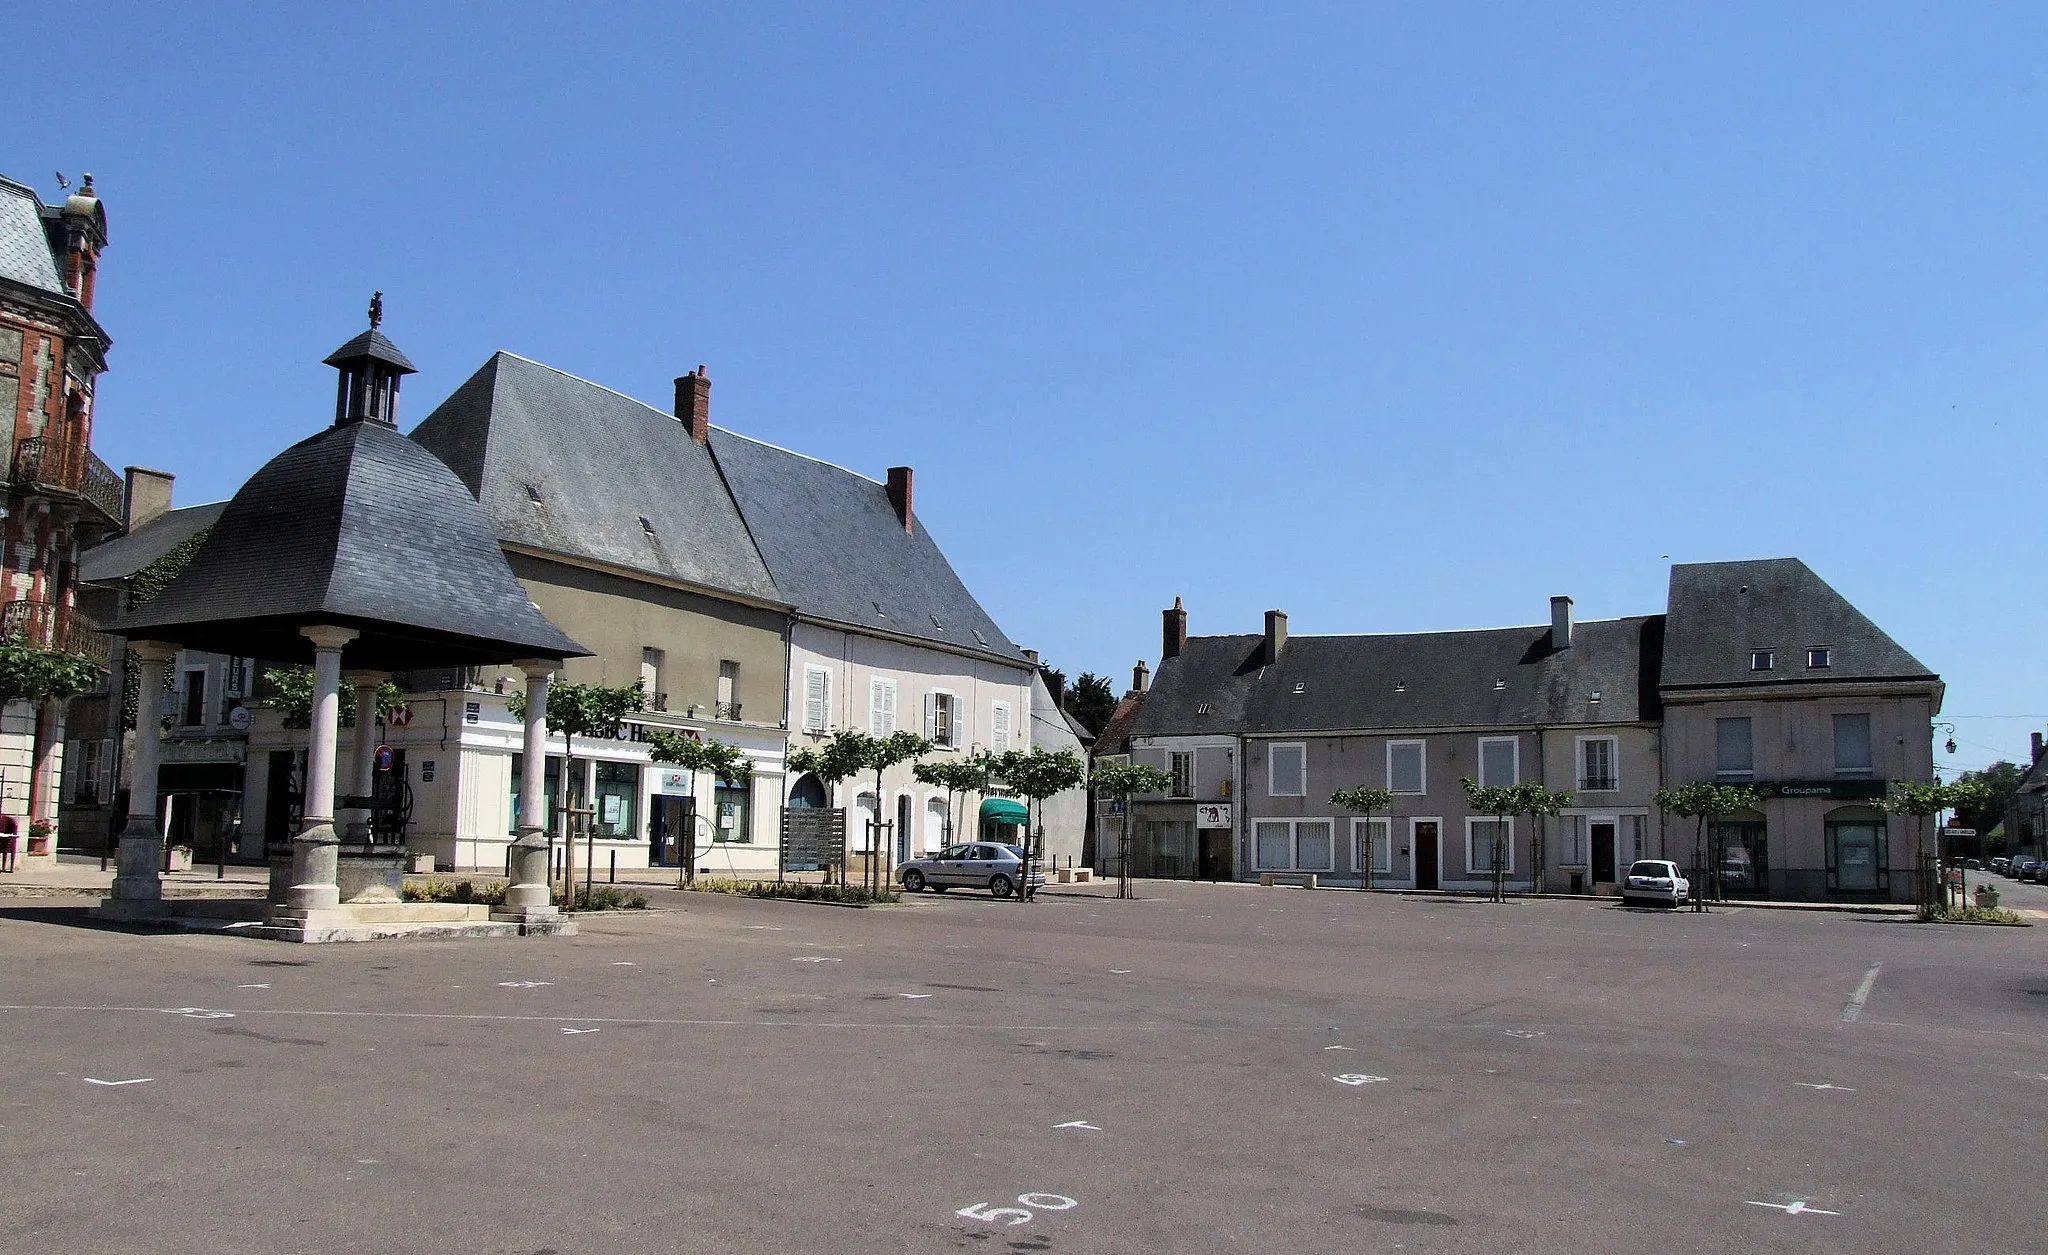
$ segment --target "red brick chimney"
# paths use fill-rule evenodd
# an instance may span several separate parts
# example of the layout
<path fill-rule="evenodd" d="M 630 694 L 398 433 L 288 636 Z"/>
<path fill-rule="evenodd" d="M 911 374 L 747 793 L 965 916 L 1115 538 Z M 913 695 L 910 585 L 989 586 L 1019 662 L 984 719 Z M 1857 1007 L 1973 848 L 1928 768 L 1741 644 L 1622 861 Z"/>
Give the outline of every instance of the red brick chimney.
<path fill-rule="evenodd" d="M 697 370 L 675 380 L 674 416 L 687 427 L 692 439 L 701 445 L 708 442 L 709 420 L 708 421 L 710 383 L 704 366 L 700 364 Z"/>
<path fill-rule="evenodd" d="M 890 501 L 906 533 L 912 532 L 912 489 L 913 469 L 906 465 L 888 469 L 887 491 Z"/>
<path fill-rule="evenodd" d="M 1162 661 L 1177 657 L 1185 647 L 1187 636 L 1187 614 L 1183 606 L 1181 598 L 1177 596 L 1173 607 L 1162 613 Z"/>

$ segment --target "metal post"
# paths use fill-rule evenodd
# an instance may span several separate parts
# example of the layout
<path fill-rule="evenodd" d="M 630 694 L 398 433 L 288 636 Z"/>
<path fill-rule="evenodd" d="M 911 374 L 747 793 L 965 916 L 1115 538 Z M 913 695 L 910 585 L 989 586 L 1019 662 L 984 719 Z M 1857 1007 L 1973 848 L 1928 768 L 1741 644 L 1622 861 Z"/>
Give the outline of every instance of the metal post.
<path fill-rule="evenodd" d="M 613 849 L 610 853 L 608 883 L 616 884 L 617 860 L 617 851 Z"/>

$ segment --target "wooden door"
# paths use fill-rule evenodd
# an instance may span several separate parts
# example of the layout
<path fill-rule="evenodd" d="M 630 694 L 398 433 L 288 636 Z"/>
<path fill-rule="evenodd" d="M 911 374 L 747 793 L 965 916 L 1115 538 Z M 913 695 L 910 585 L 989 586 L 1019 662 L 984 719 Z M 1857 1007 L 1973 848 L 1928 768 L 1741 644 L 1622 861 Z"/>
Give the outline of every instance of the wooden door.
<path fill-rule="evenodd" d="M 1435 821 L 1418 821 L 1413 825 L 1412 840 L 1417 889 L 1434 889 L 1440 888 L 1439 850 L 1439 824 Z"/>
<path fill-rule="evenodd" d="M 1591 849 L 1590 853 L 1592 878 L 1594 883 L 1615 883 L 1617 879 L 1616 826 L 1612 821 L 1595 821 L 1589 825 Z"/>

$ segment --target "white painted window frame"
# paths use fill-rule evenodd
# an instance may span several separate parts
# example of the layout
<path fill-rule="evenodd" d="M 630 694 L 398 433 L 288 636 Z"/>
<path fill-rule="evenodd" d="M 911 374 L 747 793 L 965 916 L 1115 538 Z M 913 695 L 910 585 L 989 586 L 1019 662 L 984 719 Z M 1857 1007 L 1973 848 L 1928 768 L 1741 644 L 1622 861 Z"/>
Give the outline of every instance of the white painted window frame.
<path fill-rule="evenodd" d="M 1309 871 L 1321 874 L 1334 874 L 1338 861 L 1338 830 L 1334 817 L 1318 816 L 1293 818 L 1260 818 L 1252 821 L 1251 837 L 1253 870 L 1280 872 Z M 1325 824 L 1329 827 L 1330 857 L 1328 866 L 1309 868 L 1302 867 L 1299 857 L 1302 826 L 1313 824 Z M 1267 825 L 1284 827 L 1287 834 L 1287 863 L 1283 865 L 1260 863 L 1259 828 Z"/>
<path fill-rule="evenodd" d="M 1477 742 L 1476 773 L 1482 786 L 1514 785 L 1520 782 L 1519 765 L 1520 738 L 1516 736 L 1479 736 Z M 1488 780 L 1485 772 L 1486 750 L 1489 745 L 1505 743 L 1512 747 L 1510 768 L 1513 778 L 1505 782 Z"/>
<path fill-rule="evenodd" d="M 1307 744 L 1303 742 L 1276 742 L 1268 744 L 1266 760 L 1268 797 L 1307 797 L 1307 781 L 1308 773 Z M 1297 789 L 1283 792 L 1277 788 L 1274 771 L 1277 755 L 1280 750 L 1295 750 L 1300 754 L 1301 770 Z"/>
<path fill-rule="evenodd" d="M 1464 878 L 1491 877 L 1490 848 L 1485 866 L 1474 868 L 1474 843 L 1476 825 L 1483 824 L 1505 823 L 1506 829 L 1504 874 L 1511 876 L 1515 873 L 1515 817 L 1510 816 L 1503 821 L 1492 815 L 1473 815 L 1465 817 L 1465 841 Z"/>
<path fill-rule="evenodd" d="M 957 748 L 962 744 L 961 728 L 963 709 L 958 694 L 953 690 L 935 687 L 926 694 L 925 736 L 936 745 L 946 748 Z M 940 698 L 946 699 L 949 711 L 947 739 L 942 741 L 937 738 L 937 705 Z"/>
<path fill-rule="evenodd" d="M 1596 735 L 1580 735 L 1575 738 L 1575 782 L 1579 792 L 1607 793 L 1620 791 L 1620 772 L 1619 737 L 1612 735 Z M 1587 774 L 1586 746 L 1595 742 L 1608 743 L 1613 785 L 1603 790 L 1586 786 Z"/>
<path fill-rule="evenodd" d="M 1392 875 L 1392 818 L 1385 816 L 1370 817 L 1353 817 L 1351 833 L 1351 851 L 1355 855 L 1360 848 L 1361 836 L 1374 873 Z"/>
<path fill-rule="evenodd" d="M 1387 788 L 1399 796 L 1422 796 L 1428 793 L 1427 739 L 1402 739 L 1385 742 L 1385 765 Z M 1396 789 L 1394 785 L 1393 759 L 1396 748 L 1412 746 L 1417 748 L 1419 767 L 1419 789 L 1411 791 Z"/>
<path fill-rule="evenodd" d="M 1183 750 L 1167 750 L 1167 774 L 1170 780 L 1168 796 L 1177 799 L 1191 799 L 1195 796 L 1197 755 L 1194 748 Z M 1175 758 L 1186 759 L 1185 788 L 1176 787 Z"/>
<path fill-rule="evenodd" d="M 803 730 L 813 732 L 827 732 L 832 726 L 833 671 L 827 666 L 806 663 L 804 667 L 803 714 Z M 814 724 L 811 720 L 810 688 L 813 676 L 820 678 L 820 720 Z"/>

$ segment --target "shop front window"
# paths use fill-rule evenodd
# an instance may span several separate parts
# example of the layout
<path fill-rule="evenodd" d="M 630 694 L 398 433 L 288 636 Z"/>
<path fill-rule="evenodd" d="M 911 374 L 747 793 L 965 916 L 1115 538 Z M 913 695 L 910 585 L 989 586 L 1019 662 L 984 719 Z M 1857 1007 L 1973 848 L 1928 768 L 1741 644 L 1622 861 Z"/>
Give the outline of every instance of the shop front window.
<path fill-rule="evenodd" d="M 637 833 L 636 819 L 640 787 L 640 765 L 632 763 L 598 762 L 596 766 L 593 829 L 599 839 L 632 839 Z"/>
<path fill-rule="evenodd" d="M 1828 820 L 1826 827 L 1827 885 L 1830 892 L 1849 894 L 1879 893 L 1888 889 L 1888 853 L 1885 827 L 1881 821 L 1870 819 Z"/>
<path fill-rule="evenodd" d="M 714 809 L 714 841 L 722 843 L 751 843 L 752 839 L 748 785 L 731 783 L 720 779 L 716 787 Z"/>
<path fill-rule="evenodd" d="M 550 755 L 545 761 L 546 816 L 541 826 L 550 834 L 554 834 L 559 804 L 559 783 L 561 771 L 561 758 Z M 521 785 L 523 778 L 523 753 L 513 753 L 509 789 L 511 819 L 509 831 L 516 835 L 521 822 Z"/>
<path fill-rule="evenodd" d="M 1717 861 L 1720 896 L 1739 898 L 1769 896 L 1769 863 L 1766 827 L 1762 822 L 1737 821 L 1715 823 L 1710 830 Z"/>

